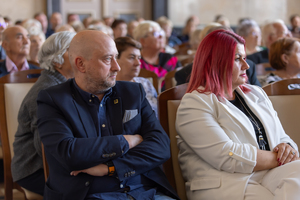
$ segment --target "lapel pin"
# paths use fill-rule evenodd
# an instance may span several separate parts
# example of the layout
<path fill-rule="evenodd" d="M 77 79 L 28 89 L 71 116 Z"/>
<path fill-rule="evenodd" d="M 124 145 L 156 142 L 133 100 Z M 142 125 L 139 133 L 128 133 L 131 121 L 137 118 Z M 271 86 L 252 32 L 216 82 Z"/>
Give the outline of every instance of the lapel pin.
<path fill-rule="evenodd" d="M 114 104 L 118 104 L 118 99 L 115 99 L 114 102 Z"/>

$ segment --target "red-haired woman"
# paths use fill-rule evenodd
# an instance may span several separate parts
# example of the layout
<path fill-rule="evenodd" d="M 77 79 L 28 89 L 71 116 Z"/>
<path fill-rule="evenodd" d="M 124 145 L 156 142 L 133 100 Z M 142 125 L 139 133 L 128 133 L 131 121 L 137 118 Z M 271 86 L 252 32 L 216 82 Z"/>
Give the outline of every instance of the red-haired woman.
<path fill-rule="evenodd" d="M 205 37 L 197 51 L 187 92 L 183 98 L 177 112 L 176 128 L 178 132 L 179 161 L 185 181 L 188 199 L 240 199 L 251 200 L 262 199 L 266 200 L 277 199 L 298 199 L 300 195 L 300 163 L 297 145 L 285 133 L 268 97 L 260 87 L 245 84 L 247 79 L 246 70 L 249 68 L 245 60 L 245 42 L 241 37 L 231 32 L 223 30 L 217 30 Z"/>

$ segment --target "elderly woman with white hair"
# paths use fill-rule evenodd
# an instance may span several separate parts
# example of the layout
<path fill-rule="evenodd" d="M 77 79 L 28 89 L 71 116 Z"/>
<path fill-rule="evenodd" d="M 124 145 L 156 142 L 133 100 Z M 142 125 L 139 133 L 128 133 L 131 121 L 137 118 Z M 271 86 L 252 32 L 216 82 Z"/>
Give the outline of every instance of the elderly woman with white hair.
<path fill-rule="evenodd" d="M 172 55 L 167 53 L 163 53 L 162 50 L 165 47 L 164 32 L 160 26 L 157 22 L 147 20 L 142 22 L 135 28 L 134 33 L 134 39 L 141 43 L 142 47 L 141 54 L 142 58 L 141 59 L 141 68 L 151 71 L 155 72 L 159 78 L 164 77 L 166 73 L 175 69 L 176 68 L 181 66 L 181 64 L 176 57 Z M 162 88 L 163 90 L 164 81 L 162 84 Z"/>
<path fill-rule="evenodd" d="M 250 20 L 244 20 L 238 27 L 236 31 L 238 35 L 242 36 L 245 40 L 245 42 L 246 54 L 248 55 L 264 50 L 262 49 L 264 48 L 260 47 L 261 43 L 261 31 L 257 23 L 253 20 L 249 19 Z"/>
<path fill-rule="evenodd" d="M 43 195 L 45 183 L 43 168 L 42 152 L 41 147 L 41 143 L 37 126 L 37 114 L 36 116 L 37 106 L 36 99 L 40 91 L 49 87 L 60 84 L 73 77 L 73 70 L 70 64 L 68 56 L 68 52 L 69 44 L 76 33 L 66 32 L 67 31 L 53 34 L 45 41 L 40 50 L 38 55 L 40 66 L 43 70 L 39 78 L 25 97 L 21 105 L 18 116 L 18 127 L 13 145 L 14 155 L 11 166 L 12 174 L 14 182 L 16 182 L 22 187 L 33 192 Z"/>
<path fill-rule="evenodd" d="M 30 42 L 30 50 L 28 58 L 29 61 L 33 61 L 37 63 L 39 62 L 38 59 L 38 53 L 42 45 L 45 41 L 45 35 L 41 30 L 34 26 L 35 27 L 30 27 L 28 30 Z"/>

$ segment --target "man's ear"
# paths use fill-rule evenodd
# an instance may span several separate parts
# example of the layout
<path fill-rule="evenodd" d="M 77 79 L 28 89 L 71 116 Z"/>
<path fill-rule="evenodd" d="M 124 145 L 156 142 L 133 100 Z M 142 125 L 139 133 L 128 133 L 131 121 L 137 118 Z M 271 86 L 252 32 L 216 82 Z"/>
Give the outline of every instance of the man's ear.
<path fill-rule="evenodd" d="M 4 50 L 8 52 L 9 51 L 9 47 L 8 42 L 9 41 L 5 40 L 2 42 L 2 46 Z"/>
<path fill-rule="evenodd" d="M 86 71 L 83 57 L 79 56 L 75 58 L 75 66 L 77 67 L 78 71 L 82 72 L 80 73 L 85 73 Z"/>

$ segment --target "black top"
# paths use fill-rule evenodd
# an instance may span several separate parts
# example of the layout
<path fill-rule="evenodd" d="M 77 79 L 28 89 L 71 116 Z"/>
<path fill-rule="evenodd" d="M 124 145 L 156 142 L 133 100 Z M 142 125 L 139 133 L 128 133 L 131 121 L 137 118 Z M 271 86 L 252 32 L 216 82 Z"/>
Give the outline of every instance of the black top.
<path fill-rule="evenodd" d="M 235 93 L 236 97 L 235 99 L 230 101 L 230 102 L 245 114 L 249 119 L 252 124 L 255 131 L 256 136 L 260 149 L 270 151 L 270 148 L 268 142 L 267 136 L 264 129 L 263 125 L 256 115 L 253 113 L 244 100 L 236 91 Z M 265 149 L 261 147 L 262 141 L 259 139 L 262 137 L 264 141 L 264 145 Z M 253 121 L 253 117 L 256 122 L 258 126 L 257 128 L 256 124 Z M 261 134 L 259 132 L 258 127 L 260 128 Z M 245 108 L 246 106 L 246 110 Z M 247 111 L 248 109 L 248 113 Z M 250 111 L 250 115 L 249 113 Z"/>

